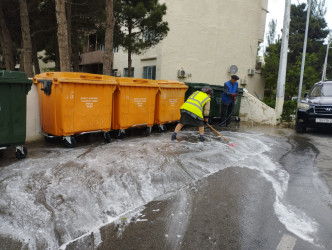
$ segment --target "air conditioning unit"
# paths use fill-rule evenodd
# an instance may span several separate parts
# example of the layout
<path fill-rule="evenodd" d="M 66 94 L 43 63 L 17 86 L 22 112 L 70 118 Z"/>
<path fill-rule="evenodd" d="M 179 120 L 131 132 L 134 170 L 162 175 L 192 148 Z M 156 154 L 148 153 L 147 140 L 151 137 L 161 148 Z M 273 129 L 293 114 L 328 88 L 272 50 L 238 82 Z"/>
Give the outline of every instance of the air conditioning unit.
<path fill-rule="evenodd" d="M 181 69 L 182 70 L 178 70 L 178 76 L 177 74 L 178 78 L 186 78 L 187 76 L 187 74 L 185 70 Z"/>
<path fill-rule="evenodd" d="M 240 79 L 240 85 L 246 85 L 247 83 L 247 79 Z"/>
<path fill-rule="evenodd" d="M 255 73 L 255 69 L 248 69 L 248 75 L 254 75 Z"/>

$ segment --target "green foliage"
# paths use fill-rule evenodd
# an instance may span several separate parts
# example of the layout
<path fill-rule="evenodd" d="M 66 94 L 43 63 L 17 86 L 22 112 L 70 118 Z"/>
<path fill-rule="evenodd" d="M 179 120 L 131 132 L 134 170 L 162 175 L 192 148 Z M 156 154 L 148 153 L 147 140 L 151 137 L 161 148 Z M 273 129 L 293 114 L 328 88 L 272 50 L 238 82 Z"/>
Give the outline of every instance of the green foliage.
<path fill-rule="evenodd" d="M 262 101 L 267 105 L 274 109 L 275 107 L 276 99 L 275 94 L 274 96 L 268 97 L 264 97 Z M 274 98 L 271 98 L 272 97 Z"/>
<path fill-rule="evenodd" d="M 117 33 L 117 38 L 114 42 L 123 47 L 129 53 L 140 54 L 143 50 L 155 45 L 167 35 L 169 29 L 167 22 L 162 21 L 163 16 L 166 14 L 166 4 L 158 4 L 158 0 L 114 0 L 114 11 L 116 23 L 115 29 Z"/>
<path fill-rule="evenodd" d="M 272 19 L 269 24 L 269 31 L 267 35 L 266 36 L 268 45 L 269 45 L 273 44 L 275 40 L 276 32 L 277 21 L 274 19 Z"/>
<path fill-rule="evenodd" d="M 303 45 L 305 32 L 306 16 L 307 16 L 305 3 L 298 5 L 291 5 L 291 13 L 290 17 L 291 19 L 289 31 L 289 47 L 290 51 L 288 55 L 288 62 L 292 64 L 296 63 L 296 62 L 303 51 Z M 310 17 L 309 27 L 308 34 L 307 47 L 306 52 L 309 54 L 314 53 L 318 53 L 323 44 L 323 39 L 326 38 L 329 32 L 327 26 L 325 19 L 319 15 L 315 15 L 311 14 Z"/>
<path fill-rule="evenodd" d="M 286 102 L 285 100 L 283 107 L 283 111 L 281 115 L 281 117 L 282 121 L 289 122 L 293 121 L 292 120 L 292 115 L 293 117 L 296 113 L 297 104 L 297 100 L 287 100 Z"/>
<path fill-rule="evenodd" d="M 280 49 L 281 45 L 280 41 L 276 42 L 278 43 L 272 44 L 266 49 L 265 56 L 265 63 L 262 68 L 262 75 L 264 76 L 265 80 L 265 90 L 264 95 L 265 97 L 263 101 L 270 106 L 268 103 L 269 103 L 273 100 L 275 100 L 276 94 L 276 89 L 278 77 L 278 73 L 280 56 Z"/>
<path fill-rule="evenodd" d="M 314 14 L 311 14 L 308 33 L 307 51 L 306 56 L 303 79 L 303 92 L 307 92 L 315 82 L 319 81 L 321 77 L 325 53 L 326 47 L 322 44 L 328 33 L 326 21 L 323 17 L 324 13 L 324 3 L 320 1 L 316 1 L 312 10 Z M 300 4 L 298 5 L 291 5 L 291 17 L 289 37 L 289 50 L 287 64 L 287 68 L 285 90 L 285 97 L 289 98 L 298 95 L 298 89 L 300 77 L 305 29 L 306 19 L 306 4 Z M 277 40 L 274 44 L 270 44 L 265 53 L 265 64 L 262 69 L 262 74 L 266 81 L 264 102 L 268 105 L 274 108 L 273 104 L 276 97 L 280 53 L 281 41 Z M 284 106 L 287 110 L 290 104 L 289 105 L 287 100 Z M 290 114 L 290 111 L 285 111 L 285 114 Z"/>

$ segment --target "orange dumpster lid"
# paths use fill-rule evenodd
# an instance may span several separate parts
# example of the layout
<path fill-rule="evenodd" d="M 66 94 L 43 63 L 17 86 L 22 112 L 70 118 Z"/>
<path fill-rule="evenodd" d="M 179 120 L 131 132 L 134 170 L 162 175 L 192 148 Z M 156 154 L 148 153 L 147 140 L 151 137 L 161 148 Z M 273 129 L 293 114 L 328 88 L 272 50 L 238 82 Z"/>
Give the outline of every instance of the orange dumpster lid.
<path fill-rule="evenodd" d="M 118 82 L 119 86 L 127 86 L 144 87 L 154 87 L 158 88 L 159 86 L 156 80 L 143 79 L 126 77 L 116 77 L 116 81 Z"/>
<path fill-rule="evenodd" d="M 188 87 L 185 83 L 177 81 L 167 80 L 159 80 L 157 81 L 160 87 L 165 88 L 179 88 L 188 89 Z"/>
<path fill-rule="evenodd" d="M 87 73 L 79 72 L 47 72 L 45 73 L 39 74 L 34 77 L 34 83 L 37 83 L 38 80 L 53 80 L 56 84 L 56 82 L 67 83 L 74 83 L 95 84 L 112 84 L 117 85 L 117 82 L 113 76 L 104 75 Z"/>

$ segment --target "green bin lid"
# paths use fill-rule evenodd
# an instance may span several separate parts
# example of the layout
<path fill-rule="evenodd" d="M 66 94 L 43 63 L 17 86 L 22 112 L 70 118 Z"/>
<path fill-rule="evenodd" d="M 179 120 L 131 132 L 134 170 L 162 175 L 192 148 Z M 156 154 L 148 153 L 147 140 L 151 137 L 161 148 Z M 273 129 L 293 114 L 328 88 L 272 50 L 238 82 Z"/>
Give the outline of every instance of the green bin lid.
<path fill-rule="evenodd" d="M 28 79 L 26 74 L 25 72 L 13 71 L 1 70 L 0 73 L 0 83 L 19 83 L 32 84 L 32 80 Z"/>

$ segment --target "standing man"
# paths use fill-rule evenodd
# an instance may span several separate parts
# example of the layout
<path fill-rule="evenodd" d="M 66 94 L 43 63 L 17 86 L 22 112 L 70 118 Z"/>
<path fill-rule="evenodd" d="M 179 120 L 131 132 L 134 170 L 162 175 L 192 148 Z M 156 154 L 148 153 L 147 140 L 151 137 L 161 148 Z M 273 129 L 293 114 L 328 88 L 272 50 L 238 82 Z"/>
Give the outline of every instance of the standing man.
<path fill-rule="evenodd" d="M 177 134 L 182 128 L 182 127 L 186 125 L 198 127 L 200 136 L 199 140 L 202 142 L 205 141 L 204 134 L 204 122 L 207 123 L 208 121 L 210 110 L 210 101 L 213 94 L 213 90 L 209 87 L 203 87 L 201 91 L 197 91 L 190 95 L 186 101 L 181 107 L 181 117 L 179 122 L 175 128 L 174 132 L 171 138 L 173 141 L 177 139 Z"/>
<path fill-rule="evenodd" d="M 224 83 L 224 88 L 222 96 L 221 119 L 221 121 L 220 126 L 224 126 L 229 127 L 230 122 L 234 104 L 236 100 L 236 97 L 238 93 L 238 84 L 237 80 L 240 78 L 236 75 L 232 75 L 230 80 Z"/>

